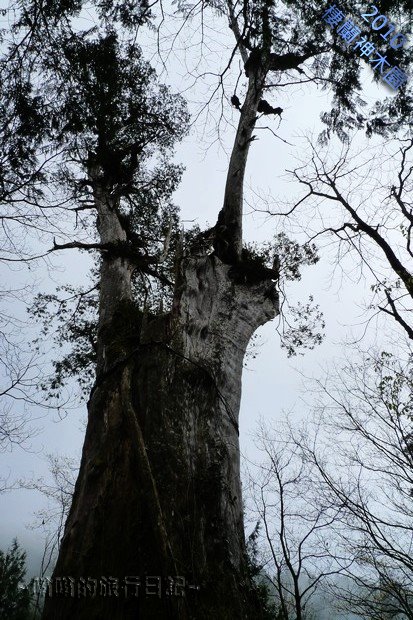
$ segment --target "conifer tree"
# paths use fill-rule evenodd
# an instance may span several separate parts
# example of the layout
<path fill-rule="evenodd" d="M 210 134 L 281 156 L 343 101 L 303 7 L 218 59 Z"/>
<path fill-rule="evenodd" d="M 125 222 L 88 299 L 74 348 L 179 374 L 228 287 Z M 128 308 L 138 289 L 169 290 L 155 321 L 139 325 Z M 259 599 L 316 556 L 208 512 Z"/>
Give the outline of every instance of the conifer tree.
<path fill-rule="evenodd" d="M 78 479 L 54 576 L 55 580 L 75 579 L 76 597 L 61 589 L 46 601 L 44 618 L 181 618 L 258 618 L 262 610 L 249 573 L 244 538 L 239 461 L 238 422 L 243 354 L 254 331 L 279 313 L 279 276 L 299 278 L 299 266 L 317 261 L 314 246 L 303 247 L 281 238 L 271 252 L 256 254 L 242 244 L 243 180 L 254 132 L 261 115 L 281 115 L 277 102 L 264 100 L 264 92 L 282 81 L 310 80 L 333 87 L 336 107 L 325 116 L 328 128 L 341 132 L 366 122 L 357 116 L 360 60 L 340 45 L 334 32 L 328 40 L 319 2 L 260 1 L 240 5 L 215 3 L 211 8 L 228 19 L 245 67 L 246 83 L 223 201 L 215 226 L 191 240 L 180 239 L 177 211 L 170 200 L 182 171 L 168 159 L 175 142 L 185 135 L 189 117 L 182 99 L 158 83 L 155 73 L 143 58 L 134 35 L 162 6 L 112 0 L 92 2 L 99 25 L 83 31 L 76 21 L 84 5 L 79 1 L 57 2 L 20 2 L 21 16 L 12 29 L 10 45 L 2 64 L 2 102 L 12 101 L 12 117 L 22 137 L 16 161 L 9 157 L 16 170 L 26 170 L 31 197 L 53 221 L 56 231 L 52 251 L 76 249 L 98 253 L 96 278 L 90 287 L 98 292 L 98 315 L 91 361 L 96 373 L 88 404 L 88 423 Z M 399 117 L 408 101 L 405 87 L 397 98 Z M 363 6 L 343 3 L 343 10 L 353 11 Z M 1 139 L 11 147 L 14 137 L 10 133 Z M 112 596 L 101 596 L 102 581 Z M 393 5 L 383 2 L 383 8 L 394 14 Z M 27 200 L 19 193 L 13 201 Z"/>

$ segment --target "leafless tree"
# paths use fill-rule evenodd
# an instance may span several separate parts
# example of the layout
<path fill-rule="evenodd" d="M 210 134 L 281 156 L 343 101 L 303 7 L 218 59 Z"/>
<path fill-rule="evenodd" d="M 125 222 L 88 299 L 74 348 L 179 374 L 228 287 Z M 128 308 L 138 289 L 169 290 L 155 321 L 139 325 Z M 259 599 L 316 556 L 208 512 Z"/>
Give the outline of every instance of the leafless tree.
<path fill-rule="evenodd" d="M 413 507 L 412 412 L 413 394 L 412 357 L 399 358 L 389 353 L 375 354 L 371 352 L 362 356 L 359 351 L 360 358 L 323 382 L 318 382 L 320 397 L 315 425 L 310 435 L 296 430 L 293 434 L 294 440 L 317 473 L 319 494 L 328 505 L 340 507 L 339 521 L 343 526 L 338 530 L 341 540 L 341 548 L 354 559 L 354 564 L 345 571 L 357 587 L 344 592 L 343 587 L 335 590 L 352 610 L 371 618 L 392 617 L 398 613 L 412 619 L 413 585 L 412 547 L 413 543 Z"/>
<path fill-rule="evenodd" d="M 257 447 L 263 454 L 262 461 L 248 468 L 249 495 L 253 505 L 248 515 L 256 517 L 263 531 L 260 539 L 263 570 L 275 588 L 282 619 L 287 620 L 303 620 L 311 616 L 311 598 L 319 588 L 324 589 L 328 580 L 333 576 L 342 574 L 351 567 L 353 560 L 338 547 L 334 531 L 339 523 L 343 507 L 332 498 L 325 500 L 319 495 L 317 470 L 313 463 L 307 459 L 301 447 L 291 438 L 288 424 L 283 424 L 270 428 L 262 422 L 256 436 Z"/>
<path fill-rule="evenodd" d="M 312 220 L 309 236 L 315 240 L 327 235 L 337 241 L 339 261 L 349 250 L 356 254 L 364 269 L 373 280 L 372 290 L 375 296 L 372 305 L 376 310 L 392 317 L 409 338 L 413 340 L 413 276 L 411 267 L 413 255 L 412 237 L 413 225 L 413 207 L 410 197 L 413 186 L 413 139 L 387 142 L 380 147 L 370 147 L 362 154 L 358 153 L 351 143 L 344 145 L 339 160 L 311 143 L 308 160 L 292 172 L 293 176 L 305 189 L 305 193 L 292 207 L 289 213 L 300 212 L 303 206 L 309 206 Z"/>
<path fill-rule="evenodd" d="M 39 492 L 46 500 L 46 505 L 35 513 L 35 519 L 30 528 L 41 533 L 44 540 L 44 547 L 39 572 L 34 582 L 35 586 L 34 596 L 35 596 L 33 616 L 34 619 L 39 617 L 42 609 L 43 599 L 56 559 L 64 529 L 64 525 L 71 505 L 78 468 L 77 460 L 59 455 L 48 454 L 46 458 L 49 468 L 49 477 L 45 477 L 26 479 L 22 479 L 18 481 L 19 488 Z"/>
<path fill-rule="evenodd" d="M 319 586 L 322 592 L 329 592 L 339 607 L 362 617 L 376 620 L 399 616 L 412 619 L 413 589 L 413 450 L 413 380 L 411 355 L 400 359 L 391 354 L 357 351 L 360 359 L 328 375 L 324 381 L 311 381 L 306 388 L 313 390 L 316 400 L 312 419 L 298 423 L 291 420 L 270 429 L 262 423 L 256 435 L 257 446 L 263 454 L 262 461 L 249 469 L 250 513 L 262 524 L 261 547 L 262 567 L 276 590 L 283 618 L 302 619 L 311 608 L 311 597 Z"/>
<path fill-rule="evenodd" d="M 22 331 L 25 326 L 23 321 L 12 315 L 9 302 L 16 303 L 16 297 L 20 296 L 22 290 L 14 291 L 5 286 L 0 293 L 0 302 L 1 306 L 0 315 L 0 451 L 5 452 L 11 450 L 15 447 L 28 448 L 31 440 L 39 431 L 36 421 L 41 415 L 40 408 L 35 415 L 33 411 L 38 395 L 37 388 L 40 371 L 35 354 L 23 343 Z M 0 492 L 12 488 L 16 482 L 11 479 L 11 473 L 1 477 Z"/>

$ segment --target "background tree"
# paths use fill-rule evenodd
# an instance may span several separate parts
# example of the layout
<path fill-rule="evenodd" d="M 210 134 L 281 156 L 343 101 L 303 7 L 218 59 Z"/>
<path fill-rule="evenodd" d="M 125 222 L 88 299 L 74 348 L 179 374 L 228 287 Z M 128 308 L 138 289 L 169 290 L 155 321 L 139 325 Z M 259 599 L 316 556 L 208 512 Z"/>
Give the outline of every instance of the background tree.
<path fill-rule="evenodd" d="M 273 619 L 283 620 L 282 611 L 279 605 L 276 604 L 274 594 L 271 592 L 270 583 L 266 576 L 263 565 L 260 560 L 261 555 L 258 542 L 259 532 L 259 523 L 257 523 L 247 540 L 246 546 L 247 554 L 247 565 L 251 578 L 254 582 L 257 590 L 257 594 L 260 599 L 263 618 Z"/>
<path fill-rule="evenodd" d="M 321 397 L 317 420 L 318 430 L 307 439 L 300 432 L 294 433 L 296 442 L 303 448 L 305 457 L 317 469 L 319 492 L 324 501 L 341 508 L 338 521 L 344 526 L 337 529 L 341 539 L 340 547 L 354 559 L 354 564 L 346 572 L 355 584 L 355 589 L 336 588 L 335 592 L 345 600 L 351 610 L 365 617 L 377 618 L 398 613 L 411 618 L 413 587 L 411 545 L 413 526 L 411 437 L 412 433 L 412 373 L 411 356 L 400 359 L 389 353 L 371 354 L 362 356 L 359 363 L 352 363 L 340 371 L 340 375 L 328 378 L 324 384 L 320 382 Z"/>
<path fill-rule="evenodd" d="M 2 55 L 0 63 L 0 73 L 3 86 L 0 90 L 0 115 L 1 119 L 0 148 L 0 264 L 2 283 L 0 294 L 0 451 L 7 451 L 18 445 L 24 448 L 30 447 L 30 441 L 39 431 L 36 422 L 42 415 L 38 409 L 50 409 L 37 390 L 41 375 L 41 359 L 26 342 L 31 338 L 25 315 L 25 309 L 32 299 L 33 289 L 33 274 L 40 263 L 47 268 L 53 268 L 48 260 L 44 243 L 50 240 L 51 236 L 59 233 L 66 218 L 66 207 L 51 198 L 46 189 L 47 171 L 57 153 L 46 153 L 42 146 L 47 123 L 47 115 L 42 105 L 42 98 L 35 94 L 30 79 L 30 73 L 25 62 L 32 44 L 32 37 L 30 29 L 21 40 L 16 42 L 11 28 L 7 33 L 2 29 L 0 36 Z M 13 488 L 16 482 L 5 476 L 0 483 L 0 491 Z M 19 10 L 23 26 L 29 9 L 29 3 L 20 3 Z M 2 14 L 9 14 L 9 8 L 2 10 Z M 6 53 L 8 43 L 10 54 Z"/>
<path fill-rule="evenodd" d="M 3 620 L 28 620 L 31 616 L 31 597 L 29 589 L 23 582 L 26 572 L 25 564 L 26 554 L 20 548 L 15 538 L 10 548 L 6 552 L 0 551 L 0 618 Z"/>
<path fill-rule="evenodd" d="M 30 528 L 38 531 L 43 537 L 44 545 L 40 565 L 33 583 L 34 590 L 32 600 L 33 612 L 31 616 L 32 620 L 41 617 L 44 601 L 50 582 L 50 577 L 54 567 L 64 530 L 64 526 L 68 515 L 72 500 L 76 478 L 78 474 L 78 466 L 75 459 L 58 455 L 49 454 L 45 457 L 49 467 L 49 476 L 18 480 L 19 488 L 36 491 L 42 494 L 47 502 L 43 508 L 35 513 L 35 519 Z"/>
<path fill-rule="evenodd" d="M 413 166 L 412 157 L 413 140 L 409 139 L 389 142 L 382 148 L 369 149 L 368 157 L 359 153 L 357 159 L 355 150 L 350 143 L 343 147 L 341 157 L 335 161 L 325 153 L 321 153 L 314 145 L 310 147 L 309 162 L 295 169 L 293 175 L 307 190 L 298 203 L 310 207 L 314 234 L 309 234 L 311 243 L 324 236 L 337 242 L 337 259 L 339 263 L 349 249 L 357 258 L 373 282 L 374 300 L 371 307 L 392 317 L 403 330 L 409 339 L 413 340 L 413 329 L 411 317 L 413 292 L 413 278 L 411 262 L 413 256 L 412 243 L 413 212 L 410 198 Z M 329 214 L 329 226 L 324 223 L 324 204 L 336 206 L 334 212 Z M 388 162 L 392 163 L 390 171 L 385 173 Z M 357 193 L 353 190 L 357 183 Z M 397 171 L 393 174 L 393 165 Z"/>
<path fill-rule="evenodd" d="M 261 519 L 264 533 L 258 540 L 260 562 L 278 594 L 283 617 L 297 619 L 312 611 L 312 599 L 317 589 L 325 595 L 330 594 L 336 610 L 375 620 L 391 617 L 412 618 L 413 584 L 411 544 L 413 530 L 412 477 L 412 358 L 402 360 L 389 353 L 363 355 L 358 351 L 361 359 L 333 372 L 316 385 L 318 399 L 314 406 L 314 416 L 305 422 L 290 424 L 271 429 L 261 426 L 256 436 L 256 442 L 263 455 L 263 461 L 250 470 L 251 516 Z"/>
<path fill-rule="evenodd" d="M 284 425 L 271 429 L 262 424 L 255 437 L 256 444 L 262 454 L 262 460 L 249 468 L 248 474 L 250 506 L 249 517 L 257 518 L 262 526 L 262 534 L 257 539 L 260 562 L 275 592 L 282 619 L 304 620 L 311 617 L 314 612 L 312 602 L 315 594 L 319 589 L 324 590 L 331 577 L 342 574 L 351 567 L 352 559 L 337 546 L 334 530 L 341 517 L 342 506 L 328 498 L 324 501 L 319 494 L 317 471 L 312 462 L 306 459 L 301 447 L 291 440 L 288 426 Z"/>

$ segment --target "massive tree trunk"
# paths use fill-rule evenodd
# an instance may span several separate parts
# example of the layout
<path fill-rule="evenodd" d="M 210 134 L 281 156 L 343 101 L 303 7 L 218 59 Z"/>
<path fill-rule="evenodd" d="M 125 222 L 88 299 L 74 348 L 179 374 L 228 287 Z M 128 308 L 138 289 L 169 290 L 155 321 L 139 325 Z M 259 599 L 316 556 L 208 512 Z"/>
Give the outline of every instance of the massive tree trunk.
<path fill-rule="evenodd" d="M 229 276 L 230 268 L 214 256 L 184 259 L 173 312 L 142 324 L 137 313 L 134 336 L 139 343 L 131 360 L 114 368 L 95 389 L 89 404 L 89 419 L 80 472 L 55 575 L 87 578 L 140 576 L 141 584 L 138 598 L 123 598 L 124 584 L 118 597 L 77 598 L 73 598 L 52 596 L 47 603 L 44 618 L 177 618 L 251 618 L 259 613 L 251 597 L 249 579 L 246 573 L 239 463 L 238 420 L 243 356 L 249 339 L 256 328 L 273 317 L 277 308 L 270 280 L 252 284 L 235 284 Z M 162 593 L 161 599 L 144 591 L 156 580 L 145 581 L 145 576 L 184 577 L 188 585 L 200 588 L 187 588 L 184 597 Z M 120 316 L 130 311 L 124 303 L 119 305 Z"/>
<path fill-rule="evenodd" d="M 146 314 L 134 306 L 131 290 L 132 259 L 115 251 L 126 239 L 117 215 L 117 205 L 95 180 L 95 199 L 101 243 L 116 249 L 103 253 L 100 288 L 100 311 L 97 377 L 88 406 L 89 417 L 79 476 L 43 618 L 47 620 L 74 620 L 146 618 L 212 619 L 229 620 L 260 617 L 259 605 L 252 590 L 246 564 L 241 489 L 238 421 L 243 357 L 251 336 L 258 327 L 273 318 L 279 310 L 273 272 L 241 260 L 242 183 L 259 97 L 252 79 L 243 110 L 229 171 L 224 205 L 218 221 L 214 254 L 179 258 L 172 311 L 157 317 Z"/>

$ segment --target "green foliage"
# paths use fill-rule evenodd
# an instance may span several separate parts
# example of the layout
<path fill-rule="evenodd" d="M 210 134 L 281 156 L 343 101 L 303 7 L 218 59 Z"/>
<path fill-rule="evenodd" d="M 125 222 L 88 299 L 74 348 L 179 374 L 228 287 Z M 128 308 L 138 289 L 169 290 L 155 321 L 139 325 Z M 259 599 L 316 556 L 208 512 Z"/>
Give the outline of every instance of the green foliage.
<path fill-rule="evenodd" d="M 243 34 L 244 45 L 256 55 L 266 52 L 277 59 L 286 54 L 292 59 L 294 55 L 307 58 L 306 81 L 310 80 L 333 94 L 332 107 L 321 115 L 326 127 L 319 138 L 325 143 L 334 131 L 343 141 L 347 139 L 351 130 L 364 129 L 369 136 L 373 133 L 389 134 L 402 128 L 411 126 L 411 117 L 413 101 L 409 83 L 391 95 L 386 85 L 382 83 L 383 93 L 382 100 L 369 108 L 363 94 L 366 84 L 361 78 L 368 82 L 372 79 L 376 81 L 380 80 L 380 72 L 371 70 L 355 48 L 345 43 L 337 33 L 337 29 L 329 27 L 322 17 L 328 6 L 335 4 L 313 0 L 304 0 L 298 3 L 294 0 L 250 0 L 244 4 L 243 9 L 239 12 L 240 30 Z M 362 35 L 374 44 L 377 52 L 386 57 L 389 63 L 404 69 L 407 73 L 413 57 L 412 48 L 408 44 L 397 50 L 392 49 L 387 42 L 360 17 L 368 8 L 364 1 L 342 0 L 336 4 L 346 17 L 361 27 Z M 401 31 L 408 36 L 412 33 L 413 9 L 410 0 L 401 0 L 397 2 L 380 2 L 379 12 L 388 17 L 389 22 L 402 26 Z M 303 69 L 300 65 L 297 70 L 284 71 L 283 78 L 284 84 L 289 78 L 293 83 Z M 278 74 L 271 73 L 268 83 L 277 86 Z"/>
<path fill-rule="evenodd" d="M 76 376 L 82 400 L 89 395 L 95 376 L 98 310 L 98 284 L 87 290 L 67 285 L 58 287 L 56 295 L 38 293 L 29 312 L 30 316 L 41 323 L 41 337 L 34 342 L 38 348 L 45 339 L 52 339 L 59 353 L 58 358 L 53 361 L 53 374 L 41 384 L 46 400 L 54 400 L 60 397 L 63 389 L 71 378 Z M 281 233 L 275 237 L 274 241 L 262 244 L 246 244 L 242 251 L 241 283 L 261 280 L 275 277 L 276 270 L 280 274 L 279 285 L 282 289 L 285 280 L 301 280 L 301 266 L 317 264 L 318 258 L 315 245 L 301 245 Z M 280 334 L 282 347 L 286 349 L 289 356 L 295 355 L 305 349 L 311 349 L 321 343 L 323 338 L 321 331 L 325 325 L 321 311 L 310 296 L 308 304 L 282 305 L 284 323 Z M 157 278 L 149 276 L 138 269 L 133 276 L 134 305 L 138 311 L 154 315 L 159 315 L 170 310 L 173 289 Z M 177 257 L 179 252 L 185 255 L 200 251 L 212 251 L 212 247 L 198 241 L 204 237 L 197 225 L 180 235 L 178 214 L 176 210 L 173 214 L 170 248 L 164 263 L 158 267 L 158 272 L 174 283 Z M 155 252 L 158 240 L 167 234 L 167 228 L 171 222 L 171 213 L 163 212 L 162 219 L 154 218 L 153 205 L 148 199 L 147 207 L 127 215 L 131 230 L 138 239 L 143 238 L 147 221 L 146 247 Z M 130 326 L 130 334 L 125 335 L 126 340 L 137 342 L 139 319 Z M 91 275 L 92 282 L 98 282 L 98 262 Z M 125 317 L 124 325 L 129 324 Z"/>
<path fill-rule="evenodd" d="M 310 295 L 307 303 L 298 302 L 295 307 L 288 302 L 287 296 L 283 291 L 283 300 L 281 306 L 282 329 L 281 334 L 281 347 L 286 349 L 289 357 L 300 354 L 306 349 L 312 350 L 323 341 L 325 324 L 319 305 L 314 304 L 314 297 Z M 288 281 L 301 281 L 301 267 L 314 265 L 318 262 L 319 258 L 315 244 L 306 243 L 302 245 L 295 241 L 288 238 L 283 232 L 275 237 L 275 251 L 279 259 L 281 275 Z"/>
<path fill-rule="evenodd" d="M 246 244 L 242 251 L 242 259 L 246 261 L 252 262 L 258 266 L 277 269 L 281 278 L 289 281 L 300 280 L 301 276 L 300 267 L 307 265 L 307 266 L 317 264 L 319 258 L 315 244 L 306 243 L 301 245 L 297 242 L 292 240 L 284 233 L 278 233 L 273 240 L 259 245 L 255 243 Z"/>
<path fill-rule="evenodd" d="M 314 305 L 314 298 L 310 294 L 308 303 L 304 304 L 299 301 L 295 307 L 289 306 L 290 319 L 292 324 L 283 332 L 281 340 L 281 346 L 286 349 L 289 357 L 296 355 L 298 351 L 304 348 L 312 350 L 323 341 L 324 335 L 325 322 L 323 318 L 323 314 L 318 304 Z"/>
<path fill-rule="evenodd" d="M 41 100 L 34 94 L 32 85 L 26 81 L 17 83 L 12 97 L 9 91 L 5 88 L 0 89 L 0 116 L 2 120 L 2 131 L 0 131 L 0 199 L 4 202 L 8 202 L 17 190 L 24 187 L 27 192 L 27 197 L 32 200 L 40 193 L 36 184 L 44 182 L 45 176 L 37 161 L 37 151 L 42 140 L 41 136 L 45 130 L 45 119 L 42 110 L 43 106 Z"/>
<path fill-rule="evenodd" d="M 49 66 L 57 53 L 53 46 L 44 55 L 42 68 L 44 75 L 42 90 L 43 106 L 47 111 L 48 126 L 44 137 L 50 139 L 53 149 L 64 147 L 68 159 L 60 163 L 56 171 L 58 182 L 79 198 L 91 198 L 91 188 L 85 177 L 93 169 L 107 189 L 118 198 L 125 199 L 124 209 L 137 213 L 153 204 L 156 213 L 161 205 L 167 205 L 180 180 L 183 168 L 169 162 L 168 157 L 175 143 L 185 135 L 188 123 L 188 114 L 183 99 L 157 83 L 155 72 L 143 58 L 140 48 L 132 42 L 120 43 L 115 31 L 94 34 L 66 32 L 59 39 L 59 67 Z M 78 167 L 72 168 L 75 161 Z"/>
<path fill-rule="evenodd" d="M 99 293 L 99 286 L 93 283 L 89 289 L 67 285 L 57 287 L 55 294 L 38 293 L 28 311 L 30 316 L 41 325 L 40 335 L 33 343 L 39 351 L 45 341 L 52 341 L 57 352 L 53 363 L 53 371 L 51 376 L 43 380 L 40 387 L 44 391 L 46 400 L 53 401 L 62 396 L 62 391 L 72 378 L 76 378 L 82 400 L 88 397 L 95 378 L 95 368 L 97 356 L 97 336 Z M 157 279 L 137 270 L 133 277 L 134 310 L 131 315 L 123 306 L 119 319 L 120 325 L 114 327 L 123 333 L 122 349 L 129 346 L 126 342 L 133 342 L 136 348 L 139 338 L 139 329 L 142 313 L 156 316 L 170 310 L 172 301 L 172 288 Z M 174 216 L 169 252 L 163 264 L 158 267 L 158 272 L 173 282 L 175 278 L 177 252 L 189 253 L 193 247 L 194 240 L 200 232 L 198 227 L 186 231 L 182 240 L 178 225 L 178 213 Z M 167 213 L 159 220 L 151 216 L 148 200 L 148 211 L 132 216 L 130 224 L 135 234 L 143 235 L 145 216 L 148 220 L 147 247 L 156 248 L 158 239 L 165 235 L 170 224 L 167 220 Z M 100 261 L 91 272 L 91 282 L 98 282 Z M 116 342 L 120 345 L 121 338 L 117 338 Z"/>
<path fill-rule="evenodd" d="M 42 324 L 41 336 L 33 343 L 39 348 L 44 340 L 51 337 L 60 351 L 59 359 L 53 362 L 54 371 L 52 377 L 43 381 L 40 387 L 46 394 L 44 399 L 49 400 L 57 398 L 61 393 L 63 387 L 69 378 L 77 377 L 82 396 L 86 396 L 90 391 L 95 375 L 97 331 L 98 298 L 97 287 L 88 290 L 80 289 L 67 285 L 57 288 L 57 294 L 38 294 L 29 312 L 31 316 Z M 65 345 L 69 345 L 69 352 L 64 352 Z"/>
<path fill-rule="evenodd" d="M 59 21 L 79 16 L 85 5 L 84 0 L 42 0 L 40 15 L 36 0 L 26 0 L 23 4 L 21 18 L 17 21 L 18 26 L 30 27 L 36 38 L 44 36 L 46 25 L 53 28 Z M 153 15 L 151 10 L 146 0 L 96 0 L 87 4 L 96 11 L 97 17 L 105 23 L 110 22 L 116 22 L 129 29 L 149 22 Z M 37 16 L 37 21 L 33 23 L 33 16 Z"/>
<path fill-rule="evenodd" d="M 380 356 L 372 360 L 367 360 L 372 362 L 377 378 L 377 393 L 382 401 L 385 405 L 390 415 L 397 419 L 406 418 L 413 421 L 413 354 L 410 354 L 408 362 L 402 366 L 399 359 L 389 352 L 381 352 Z"/>
<path fill-rule="evenodd" d="M 102 16 L 102 26 L 84 30 L 74 27 L 63 15 L 77 15 L 84 3 L 42 3 L 42 16 L 38 17 L 36 6 L 29 3 L 21 7 L 21 18 L 9 29 L 10 49 L 2 57 L 0 65 L 0 109 L 6 121 L 0 129 L 1 156 L 0 161 L 0 197 L 6 197 L 18 186 L 17 177 L 25 175 L 24 193 L 34 193 L 37 201 L 51 196 L 66 206 L 69 201 L 87 201 L 92 198 L 93 188 L 90 182 L 90 173 L 100 180 L 127 212 L 144 210 L 143 219 L 152 204 L 151 217 L 156 218 L 160 210 L 173 210 L 170 198 L 180 180 L 183 168 L 169 162 L 174 146 L 187 132 L 189 117 L 184 99 L 159 82 L 155 71 L 144 58 L 134 38 L 118 34 L 119 25 L 127 21 L 137 23 L 132 13 L 142 14 L 142 6 L 137 2 L 129 3 L 107 0 L 95 3 L 95 7 Z M 25 29 L 32 23 L 30 45 L 26 46 Z M 21 49 L 15 42 L 22 38 Z M 25 194 L 14 196 L 23 200 Z M 49 16 L 51 21 L 43 22 Z"/>
<path fill-rule="evenodd" d="M 306 349 L 312 350 L 323 341 L 325 324 L 319 305 L 314 304 L 314 299 L 311 295 L 307 303 L 299 303 L 295 306 L 288 303 L 288 299 L 285 290 L 285 281 L 300 281 L 302 267 L 314 265 L 318 262 L 319 258 L 315 244 L 306 243 L 301 245 L 296 241 L 289 239 L 285 233 L 280 233 L 274 237 L 274 241 L 265 243 L 259 247 L 255 244 L 248 244 L 243 251 L 243 257 L 258 268 L 271 268 L 279 273 L 278 285 L 281 296 L 281 329 L 279 330 L 282 348 L 286 349 L 289 357 L 300 354 Z"/>
<path fill-rule="evenodd" d="M 40 208 L 52 201 L 59 206 L 66 220 L 71 209 L 91 205 L 99 188 L 112 198 L 128 240 L 118 250 L 137 258 L 158 257 L 166 248 L 164 260 L 149 273 L 138 266 L 133 275 L 134 300 L 141 309 L 157 311 L 171 302 L 171 283 L 175 274 L 175 256 L 180 237 L 178 209 L 172 199 L 184 169 L 171 161 L 175 144 L 184 137 L 188 128 L 189 116 L 184 99 L 159 82 L 155 71 L 144 58 L 133 33 L 126 31 L 149 19 L 150 13 L 146 3 L 103 0 L 93 3 L 102 25 L 84 30 L 68 18 L 80 15 L 84 3 L 67 1 L 42 3 L 41 17 L 37 15 L 37 3 L 23 3 L 19 19 L 10 30 L 11 44 L 0 65 L 0 111 L 9 111 L 10 122 L 0 128 L 0 140 L 3 156 L 0 160 L 0 197 L 13 194 L 14 201 L 31 197 Z M 43 323 L 42 337 L 51 335 L 61 354 L 54 364 L 55 375 L 43 384 L 48 399 L 58 396 L 69 377 L 77 376 L 83 393 L 88 391 L 93 380 L 96 357 L 98 290 L 95 285 L 89 292 L 64 285 L 53 295 L 38 295 L 30 314 Z M 76 237 L 81 230 L 88 241 L 95 241 L 100 223 L 92 211 L 76 211 Z M 20 175 L 25 183 L 24 194 L 16 194 L 16 179 Z M 99 257 L 91 279 L 98 283 Z M 26 47 L 25 31 L 31 27 L 30 45 Z M 66 228 L 56 221 L 54 231 Z M 13 46 L 21 36 L 21 49 Z M 167 238 L 170 246 L 164 248 Z"/>
<path fill-rule="evenodd" d="M 292 281 L 301 279 L 300 267 L 306 265 L 313 265 L 317 263 L 319 258 L 315 244 L 306 243 L 301 245 L 297 242 L 289 239 L 285 233 L 279 233 L 274 240 L 274 253 L 280 257 L 280 270 L 286 280 Z"/>
<path fill-rule="evenodd" d="M 59 43 L 61 60 L 59 70 L 48 71 L 49 58 L 45 58 L 48 100 L 55 110 L 49 114 L 51 132 L 56 145 L 61 141 L 72 151 L 80 152 L 83 164 L 90 159 L 101 167 L 102 172 L 109 185 L 132 184 L 129 189 L 133 191 L 133 174 L 142 168 L 142 162 L 151 158 L 157 148 L 160 153 L 166 153 L 186 132 L 188 116 L 184 102 L 178 95 L 172 94 L 166 86 L 157 83 L 155 70 L 143 59 L 140 47 L 131 42 L 121 43 L 115 31 L 110 30 L 91 36 L 90 32 L 75 34 L 69 31 Z M 171 192 L 171 182 L 175 175 L 165 174 L 164 165 L 159 170 L 153 169 L 158 191 L 167 183 L 164 193 Z M 155 171 L 162 176 L 158 180 Z M 139 156 L 139 162 L 132 161 Z"/>
<path fill-rule="evenodd" d="M 0 620 L 28 620 L 31 616 L 30 610 L 31 606 L 31 597 L 28 589 L 23 587 L 23 582 L 26 572 L 25 564 L 26 560 L 26 553 L 21 550 L 15 538 L 10 548 L 6 552 L 0 551 Z"/>

